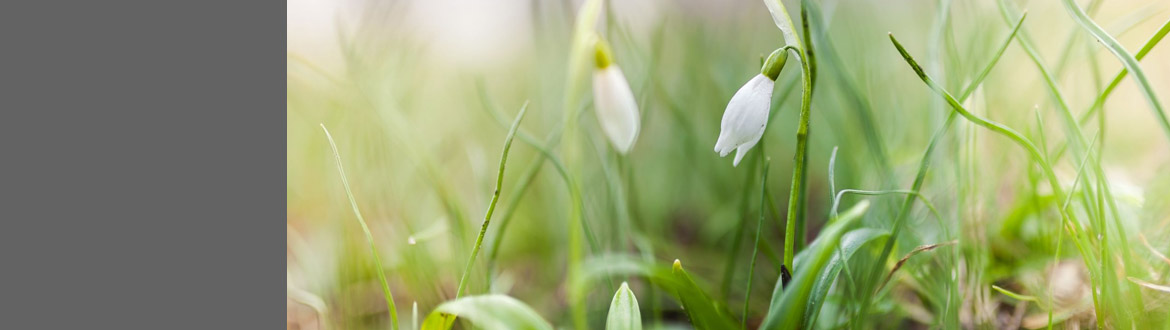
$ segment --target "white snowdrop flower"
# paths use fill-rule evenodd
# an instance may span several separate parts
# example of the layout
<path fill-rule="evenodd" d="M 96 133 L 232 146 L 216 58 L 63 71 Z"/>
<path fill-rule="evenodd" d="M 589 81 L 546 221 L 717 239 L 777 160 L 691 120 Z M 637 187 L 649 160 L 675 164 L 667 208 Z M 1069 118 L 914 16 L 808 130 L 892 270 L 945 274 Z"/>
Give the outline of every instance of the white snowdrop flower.
<path fill-rule="evenodd" d="M 757 144 L 762 137 L 768 120 L 772 94 L 775 80 L 787 58 L 787 53 L 782 48 L 772 53 L 761 69 L 761 73 L 755 76 L 736 92 L 730 101 L 722 117 L 720 134 L 714 149 L 722 158 L 735 149 L 737 151 L 732 166 L 737 166 L 749 150 Z"/>
<path fill-rule="evenodd" d="M 637 102 L 622 71 L 612 60 L 612 54 L 605 42 L 599 39 L 596 44 L 596 52 L 595 56 L 596 64 L 593 76 L 594 108 L 601 127 L 610 142 L 619 153 L 626 154 L 632 147 L 638 135 L 640 127 L 640 119 Z"/>

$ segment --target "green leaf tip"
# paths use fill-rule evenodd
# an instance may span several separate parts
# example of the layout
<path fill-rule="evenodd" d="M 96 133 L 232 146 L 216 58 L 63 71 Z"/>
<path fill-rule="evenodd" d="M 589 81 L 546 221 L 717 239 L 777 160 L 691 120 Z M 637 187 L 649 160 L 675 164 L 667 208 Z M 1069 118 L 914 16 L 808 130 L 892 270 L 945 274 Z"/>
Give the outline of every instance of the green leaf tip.
<path fill-rule="evenodd" d="M 627 282 L 623 282 L 615 294 L 612 300 L 606 322 L 606 330 L 642 330 L 642 323 L 638 301 L 632 291 L 630 290 Z"/>

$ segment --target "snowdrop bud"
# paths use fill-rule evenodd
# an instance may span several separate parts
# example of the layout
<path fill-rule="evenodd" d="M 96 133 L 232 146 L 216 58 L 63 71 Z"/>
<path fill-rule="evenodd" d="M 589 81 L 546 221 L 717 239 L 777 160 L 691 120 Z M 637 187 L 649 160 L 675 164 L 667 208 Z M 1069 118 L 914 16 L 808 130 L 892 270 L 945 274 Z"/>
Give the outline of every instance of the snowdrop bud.
<path fill-rule="evenodd" d="M 747 152 L 756 145 L 763 135 L 768 119 L 774 80 L 762 73 L 755 76 L 736 92 L 730 101 L 722 117 L 720 134 L 714 149 L 722 158 L 733 150 L 737 150 L 732 166 L 737 166 Z M 773 62 L 770 56 L 769 62 Z"/>
<path fill-rule="evenodd" d="M 607 44 L 599 38 L 595 46 L 595 69 L 593 79 L 594 107 L 601 127 L 610 142 L 619 153 L 625 154 L 630 150 L 636 140 L 640 126 L 640 119 L 636 100 L 623 73 L 613 61 L 613 57 Z"/>

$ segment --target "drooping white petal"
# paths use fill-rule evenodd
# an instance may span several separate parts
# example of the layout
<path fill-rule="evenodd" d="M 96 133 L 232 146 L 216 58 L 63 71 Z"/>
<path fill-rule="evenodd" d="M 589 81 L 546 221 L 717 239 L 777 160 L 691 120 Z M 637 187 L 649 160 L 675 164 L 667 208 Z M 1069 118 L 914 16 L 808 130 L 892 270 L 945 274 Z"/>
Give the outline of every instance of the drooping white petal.
<path fill-rule="evenodd" d="M 594 70 L 593 85 L 595 111 L 602 130 L 617 151 L 624 154 L 630 150 L 636 140 L 640 126 L 640 119 L 636 100 L 621 70 L 615 65 L 609 65 L 605 68 Z"/>
<path fill-rule="evenodd" d="M 760 73 L 750 80 L 734 94 L 727 107 L 722 118 L 720 135 L 713 151 L 720 153 L 720 157 L 724 157 L 734 149 L 737 153 L 732 166 L 737 166 L 747 152 L 758 143 L 764 132 L 768 119 L 774 82 Z"/>

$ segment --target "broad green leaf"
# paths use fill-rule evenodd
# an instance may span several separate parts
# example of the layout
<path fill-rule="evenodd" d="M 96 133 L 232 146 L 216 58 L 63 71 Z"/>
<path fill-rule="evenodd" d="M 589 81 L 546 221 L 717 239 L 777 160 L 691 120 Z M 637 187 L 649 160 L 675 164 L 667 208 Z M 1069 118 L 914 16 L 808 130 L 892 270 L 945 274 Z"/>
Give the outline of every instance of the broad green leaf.
<path fill-rule="evenodd" d="M 870 228 L 863 228 L 848 232 L 841 238 L 838 253 L 833 253 L 828 265 L 818 275 L 814 284 L 812 295 L 808 301 L 808 309 L 805 315 L 810 328 L 815 323 L 829 291 L 845 263 L 849 261 L 854 253 L 867 243 L 890 236 L 887 231 Z"/>
<path fill-rule="evenodd" d="M 805 318 L 817 276 L 826 267 L 837 248 L 846 229 L 862 217 L 869 205 L 868 201 L 862 201 L 847 211 L 829 225 L 811 245 L 802 263 L 796 269 L 792 280 L 786 288 L 782 288 L 779 280 L 775 286 L 769 310 L 760 329 L 787 329 L 808 328 L 811 324 Z"/>
<path fill-rule="evenodd" d="M 452 323 L 448 321 L 451 315 L 464 318 L 479 328 L 491 330 L 507 330 L 512 329 L 535 330 L 553 330 L 552 326 L 531 308 L 522 302 L 506 295 L 490 294 L 491 295 L 470 296 L 446 302 L 440 305 L 428 315 L 422 326 L 422 330 L 448 330 Z"/>
<path fill-rule="evenodd" d="M 607 318 L 606 327 L 607 330 L 642 330 L 642 325 L 640 311 L 638 302 L 634 294 L 629 288 L 628 283 L 623 282 L 620 287 L 616 292 L 612 300 Z"/>

